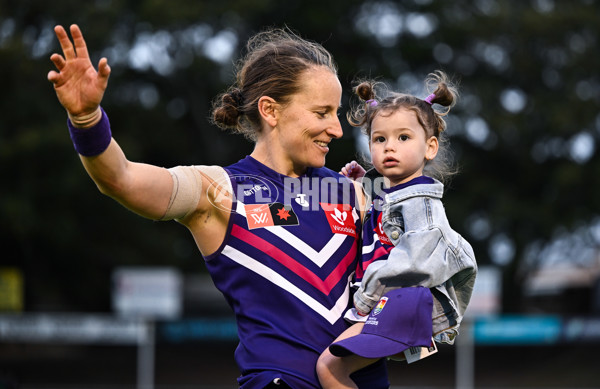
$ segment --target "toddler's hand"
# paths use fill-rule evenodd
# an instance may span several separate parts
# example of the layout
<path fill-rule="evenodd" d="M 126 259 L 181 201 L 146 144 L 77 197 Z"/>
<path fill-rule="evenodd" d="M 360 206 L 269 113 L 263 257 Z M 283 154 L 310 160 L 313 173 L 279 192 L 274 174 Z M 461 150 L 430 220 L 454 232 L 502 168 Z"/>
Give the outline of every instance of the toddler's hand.
<path fill-rule="evenodd" d="M 356 180 L 361 178 L 366 174 L 366 170 L 359 164 L 355 161 L 353 160 L 345 165 L 341 170 L 340 173 L 341 174 L 352 179 L 352 180 Z"/>

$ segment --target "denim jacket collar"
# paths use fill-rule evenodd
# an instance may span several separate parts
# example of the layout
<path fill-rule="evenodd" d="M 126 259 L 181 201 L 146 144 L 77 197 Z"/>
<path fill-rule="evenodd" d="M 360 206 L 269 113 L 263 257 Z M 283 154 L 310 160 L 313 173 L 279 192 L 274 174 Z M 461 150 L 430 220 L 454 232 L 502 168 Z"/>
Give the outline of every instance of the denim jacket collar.
<path fill-rule="evenodd" d="M 397 203 L 413 197 L 425 196 L 440 199 L 443 197 L 444 185 L 439 181 L 433 178 L 434 182 L 433 184 L 421 184 L 413 185 L 402 190 L 386 194 L 384 199 L 386 204 L 389 206 L 394 203 Z"/>

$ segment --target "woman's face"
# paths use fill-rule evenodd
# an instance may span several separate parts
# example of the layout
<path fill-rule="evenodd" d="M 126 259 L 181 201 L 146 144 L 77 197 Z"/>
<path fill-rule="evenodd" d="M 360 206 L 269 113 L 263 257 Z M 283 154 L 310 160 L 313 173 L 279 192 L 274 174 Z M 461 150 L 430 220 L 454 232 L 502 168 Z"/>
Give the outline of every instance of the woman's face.
<path fill-rule="evenodd" d="M 341 99 L 342 89 L 337 76 L 325 67 L 313 67 L 302 73 L 299 79 L 301 87 L 300 91 L 291 97 L 290 103 L 281 107 L 276 127 L 278 148 L 283 157 L 282 162 L 287 175 L 303 175 L 307 167 L 323 167 L 325 163 L 325 157 L 329 150 L 329 145 L 332 140 L 342 136 L 342 130 L 338 115 Z"/>

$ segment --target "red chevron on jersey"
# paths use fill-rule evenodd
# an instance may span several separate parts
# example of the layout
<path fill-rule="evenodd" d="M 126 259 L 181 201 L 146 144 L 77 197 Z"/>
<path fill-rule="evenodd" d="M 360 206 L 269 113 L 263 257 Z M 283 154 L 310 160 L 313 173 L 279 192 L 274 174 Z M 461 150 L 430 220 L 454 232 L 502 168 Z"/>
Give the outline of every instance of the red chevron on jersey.
<path fill-rule="evenodd" d="M 365 271 L 369 264 L 380 259 L 386 259 L 389 254 L 393 247 L 394 246 L 382 246 L 375 249 L 371 258 L 367 260 L 368 259 L 363 259 L 363 263 L 357 266 L 356 275 L 357 279 L 362 279 Z"/>
<path fill-rule="evenodd" d="M 356 232 L 354 216 L 352 212 L 352 207 L 347 204 L 337 204 L 319 203 L 325 212 L 329 224 L 333 233 L 340 233 L 354 237 L 358 237 Z"/>
<path fill-rule="evenodd" d="M 322 279 L 279 248 L 254 234 L 236 225 L 232 226 L 231 235 L 255 247 L 260 247 L 261 251 L 280 263 L 307 282 L 322 293 L 328 295 L 344 276 L 347 269 L 355 259 L 354 251 L 356 246 L 356 241 L 353 245 L 351 250 L 345 255 L 343 259 L 331 272 L 324 281 Z"/>

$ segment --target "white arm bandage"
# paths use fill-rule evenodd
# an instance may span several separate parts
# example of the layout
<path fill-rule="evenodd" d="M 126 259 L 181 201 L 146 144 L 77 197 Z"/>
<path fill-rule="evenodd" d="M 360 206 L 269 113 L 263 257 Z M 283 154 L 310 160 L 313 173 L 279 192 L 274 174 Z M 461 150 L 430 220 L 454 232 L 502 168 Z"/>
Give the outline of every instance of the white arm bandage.
<path fill-rule="evenodd" d="M 173 188 L 167 209 L 164 216 L 159 220 L 183 219 L 191 213 L 197 210 L 199 201 L 202 195 L 207 195 L 203 192 L 203 176 L 210 182 L 226 183 L 225 189 L 232 193 L 231 184 L 226 173 L 222 167 L 216 166 L 178 166 L 173 168 L 168 169 L 173 179 Z M 204 190 L 206 192 L 211 188 L 209 187 Z"/>

